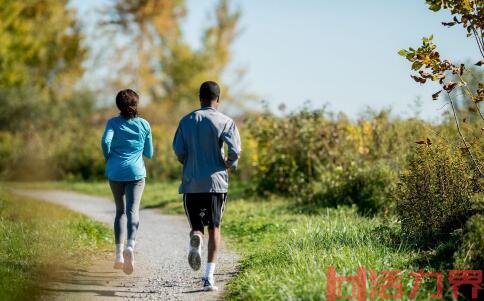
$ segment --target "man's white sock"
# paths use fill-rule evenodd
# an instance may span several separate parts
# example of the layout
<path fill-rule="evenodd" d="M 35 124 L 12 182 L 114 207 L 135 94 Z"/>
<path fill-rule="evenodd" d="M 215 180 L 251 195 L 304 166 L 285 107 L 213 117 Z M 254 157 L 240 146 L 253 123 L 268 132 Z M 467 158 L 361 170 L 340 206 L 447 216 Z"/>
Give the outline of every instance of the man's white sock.
<path fill-rule="evenodd" d="M 212 262 L 208 262 L 206 267 L 205 278 L 210 279 L 208 280 L 213 280 L 214 276 L 214 273 L 216 264 Z"/>
<path fill-rule="evenodd" d="M 135 245 L 135 240 L 128 240 L 127 247 L 128 248 L 134 249 Z"/>

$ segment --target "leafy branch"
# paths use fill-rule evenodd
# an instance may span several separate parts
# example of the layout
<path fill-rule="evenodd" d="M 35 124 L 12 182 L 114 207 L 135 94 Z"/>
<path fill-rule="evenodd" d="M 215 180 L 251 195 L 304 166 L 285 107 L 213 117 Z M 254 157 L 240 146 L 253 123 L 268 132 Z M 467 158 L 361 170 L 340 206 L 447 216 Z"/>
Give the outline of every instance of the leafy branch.
<path fill-rule="evenodd" d="M 450 103 L 458 133 L 476 168 L 480 175 L 484 176 L 481 165 L 474 155 L 469 144 L 462 133 L 454 100 L 452 99 L 451 92 L 458 88 L 462 88 L 465 94 L 471 101 L 483 122 L 484 116 L 480 109 L 480 104 L 484 99 L 484 83 L 478 82 L 476 91 L 472 91 L 463 77 L 466 68 L 465 64 L 454 64 L 449 60 L 441 58 L 436 46 L 433 42 L 433 35 L 422 38 L 422 45 L 416 49 L 411 48 L 399 50 L 398 54 L 406 58 L 411 64 L 411 69 L 416 72 L 410 77 L 415 81 L 421 84 L 425 84 L 429 81 L 437 82 L 442 88 L 431 96 L 433 100 L 438 99 L 443 90 L 447 95 Z M 484 58 L 484 40 L 483 36 L 484 20 L 484 6 L 482 0 L 426 0 L 430 10 L 434 11 L 438 11 L 442 9 L 446 9 L 454 16 L 450 22 L 441 22 L 444 26 L 449 27 L 460 25 L 466 29 L 468 38 L 473 35 L 482 57 Z M 481 67 L 484 63 L 484 59 L 482 59 L 474 65 Z M 449 75 L 454 78 L 448 79 Z"/>

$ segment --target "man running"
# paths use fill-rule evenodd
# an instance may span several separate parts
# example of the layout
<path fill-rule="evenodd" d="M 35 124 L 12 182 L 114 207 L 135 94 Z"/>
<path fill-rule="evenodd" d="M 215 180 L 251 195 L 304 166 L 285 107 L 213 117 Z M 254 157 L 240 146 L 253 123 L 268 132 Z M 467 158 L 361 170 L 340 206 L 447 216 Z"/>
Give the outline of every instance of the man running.
<path fill-rule="evenodd" d="M 179 191 L 183 195 L 184 208 L 191 227 L 188 260 L 189 264 L 193 270 L 199 270 L 201 265 L 201 252 L 203 240 L 204 229 L 207 225 L 209 234 L 208 245 L 208 254 L 206 270 L 203 280 L 203 290 L 208 291 L 217 290 L 214 279 L 214 273 L 220 242 L 220 225 L 228 192 L 228 169 L 236 167 L 241 150 L 241 142 L 237 128 L 233 120 L 216 110 L 219 106 L 220 90 L 218 84 L 212 81 L 207 81 L 201 85 L 199 93 L 201 108 L 192 112 L 181 119 L 173 141 L 173 148 L 178 159 L 183 165 L 183 176 Z M 228 153 L 225 158 L 223 146 L 224 142 L 228 148 Z"/>

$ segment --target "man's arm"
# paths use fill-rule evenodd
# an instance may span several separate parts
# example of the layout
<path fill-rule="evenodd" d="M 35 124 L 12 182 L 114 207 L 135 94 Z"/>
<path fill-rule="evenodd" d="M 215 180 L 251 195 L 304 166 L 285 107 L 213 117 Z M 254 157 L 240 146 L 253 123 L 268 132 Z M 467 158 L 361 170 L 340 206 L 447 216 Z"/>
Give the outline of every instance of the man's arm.
<path fill-rule="evenodd" d="M 109 121 L 108 122 L 101 140 L 101 144 L 104 157 L 106 161 L 108 160 L 110 152 L 111 143 L 113 138 L 114 132 L 114 130 L 111 125 Z"/>
<path fill-rule="evenodd" d="M 183 164 L 185 162 L 186 156 L 187 155 L 186 148 L 184 143 L 183 134 L 180 125 L 179 125 L 175 134 L 173 142 L 173 149 L 176 155 L 179 162 Z"/>
<path fill-rule="evenodd" d="M 236 168 L 238 159 L 239 159 L 241 151 L 241 142 L 239 133 L 237 128 L 234 122 L 231 119 L 227 124 L 223 131 L 222 136 L 223 141 L 227 144 L 228 148 L 228 156 L 225 162 L 227 169 L 232 168 Z"/>

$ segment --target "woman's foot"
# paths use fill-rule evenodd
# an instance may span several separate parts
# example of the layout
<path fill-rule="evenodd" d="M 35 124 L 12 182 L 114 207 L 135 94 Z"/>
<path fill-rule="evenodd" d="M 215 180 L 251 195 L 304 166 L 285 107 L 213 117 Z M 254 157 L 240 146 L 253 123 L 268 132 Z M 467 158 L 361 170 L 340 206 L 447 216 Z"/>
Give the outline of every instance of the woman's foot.
<path fill-rule="evenodd" d="M 128 247 L 124 250 L 123 255 L 124 260 L 123 271 L 124 273 L 128 274 L 128 275 L 133 273 L 134 267 L 134 253 L 133 248 L 129 247 Z"/>
<path fill-rule="evenodd" d="M 113 268 L 116 269 L 123 269 L 124 264 L 124 260 L 122 252 L 122 244 L 116 244 L 115 257 L 114 265 Z"/>
<path fill-rule="evenodd" d="M 123 269 L 124 267 L 124 260 L 123 256 L 121 252 L 117 253 L 116 254 L 115 260 L 114 263 L 114 269 Z"/>
<path fill-rule="evenodd" d="M 115 260 L 113 268 L 115 269 L 119 269 L 120 270 L 124 268 L 124 261 L 121 261 Z"/>

